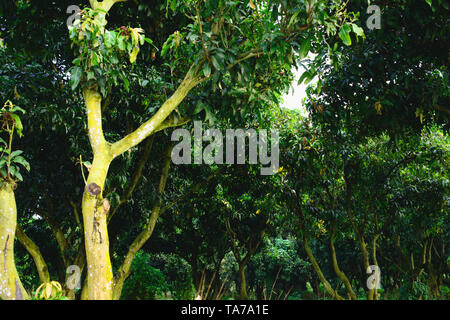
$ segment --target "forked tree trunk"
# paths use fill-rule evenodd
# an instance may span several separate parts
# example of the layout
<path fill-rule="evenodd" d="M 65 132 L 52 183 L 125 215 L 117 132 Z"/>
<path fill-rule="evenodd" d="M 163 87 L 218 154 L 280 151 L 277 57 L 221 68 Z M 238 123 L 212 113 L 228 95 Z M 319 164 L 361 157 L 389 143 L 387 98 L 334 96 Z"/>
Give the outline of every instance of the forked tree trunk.
<path fill-rule="evenodd" d="M 85 89 L 83 92 L 88 114 L 88 122 L 90 143 L 93 148 L 94 158 L 86 184 L 86 188 L 83 195 L 82 206 L 86 255 L 86 260 L 88 269 L 87 278 L 87 298 L 90 300 L 112 300 L 113 276 L 109 252 L 109 239 L 107 229 L 107 217 L 104 212 L 102 195 L 106 178 L 110 164 L 113 158 L 110 149 L 110 145 L 105 141 L 101 126 L 101 98 L 98 92 L 94 90 Z M 100 189 L 98 194 L 90 194 L 87 190 L 96 184 Z"/>
<path fill-rule="evenodd" d="M 346 275 L 339 267 L 337 259 L 336 251 L 335 249 L 333 235 L 330 238 L 330 245 L 331 253 L 333 268 L 335 272 L 339 279 L 343 282 L 345 286 L 347 291 L 347 295 L 353 300 L 357 300 L 357 297 L 353 289 L 350 281 Z"/>
<path fill-rule="evenodd" d="M 313 252 L 309 246 L 308 240 L 305 235 L 303 235 L 303 239 L 304 245 L 305 250 L 317 275 L 318 276 L 320 281 L 324 286 L 325 290 L 333 297 L 338 300 L 344 300 L 337 292 L 337 291 L 333 289 L 329 282 L 326 279 L 317 261 L 314 256 Z"/>

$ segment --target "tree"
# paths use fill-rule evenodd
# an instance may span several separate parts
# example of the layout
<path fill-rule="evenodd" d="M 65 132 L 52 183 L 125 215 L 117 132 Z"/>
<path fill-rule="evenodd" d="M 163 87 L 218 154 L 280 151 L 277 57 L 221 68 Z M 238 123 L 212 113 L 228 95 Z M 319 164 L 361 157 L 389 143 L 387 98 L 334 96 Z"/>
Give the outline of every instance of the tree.
<path fill-rule="evenodd" d="M 156 132 L 180 123 L 168 117 L 194 88 L 215 76 L 220 77 L 220 73 L 245 77 L 245 63 L 252 63 L 255 71 L 260 60 L 254 58 L 268 56 L 275 68 L 294 61 L 292 53 L 299 48 L 286 41 L 314 25 L 325 25 L 332 31 L 346 22 L 348 16 L 337 10 L 337 16 L 324 15 L 325 1 L 319 2 L 313 6 L 311 1 L 306 9 L 290 3 L 279 12 L 276 2 L 272 7 L 270 2 L 261 4 L 260 10 L 250 8 L 238 1 L 226 5 L 224 1 L 214 1 L 198 2 L 194 1 L 170 2 L 171 7 L 184 13 L 194 21 L 188 27 L 186 36 L 193 44 L 183 42 L 179 50 L 184 53 L 188 53 L 191 58 L 186 61 L 188 71 L 175 91 L 162 105 L 151 118 L 134 131 L 114 143 L 107 142 L 103 134 L 102 115 L 102 98 L 121 75 L 121 64 L 118 59 L 123 52 L 130 53 L 130 62 L 134 63 L 140 46 L 146 41 L 139 29 L 125 27 L 114 32 L 106 30 L 106 15 L 117 1 L 107 0 L 100 3 L 95 0 L 90 0 L 92 9 L 84 9 L 79 27 L 71 30 L 71 39 L 79 50 L 72 69 L 71 83 L 74 89 L 81 86 L 86 107 L 89 138 L 93 153 L 93 160 L 87 180 L 82 205 L 85 239 L 86 256 L 88 268 L 88 299 L 111 299 L 115 284 L 113 277 L 109 254 L 109 242 L 102 193 L 110 164 L 113 159 L 141 143 L 144 139 Z M 178 33 L 173 35 L 163 47 L 162 56 L 170 48 L 178 49 L 181 40 Z M 205 17 L 210 17 L 213 11 L 219 14 L 216 19 L 204 22 Z M 118 276 L 120 281 L 127 272 L 128 262 Z M 236 74 L 233 67 L 241 64 L 241 72 Z M 233 31 L 237 25 L 243 32 L 239 35 Z M 276 54 L 267 48 L 277 47 Z M 252 27 L 257 22 L 258 33 Z M 127 80 L 122 76 L 126 88 Z M 139 246 L 130 252 L 137 252 Z M 266 37 L 272 33 L 274 37 Z M 153 220 L 157 213 L 152 214 Z"/>

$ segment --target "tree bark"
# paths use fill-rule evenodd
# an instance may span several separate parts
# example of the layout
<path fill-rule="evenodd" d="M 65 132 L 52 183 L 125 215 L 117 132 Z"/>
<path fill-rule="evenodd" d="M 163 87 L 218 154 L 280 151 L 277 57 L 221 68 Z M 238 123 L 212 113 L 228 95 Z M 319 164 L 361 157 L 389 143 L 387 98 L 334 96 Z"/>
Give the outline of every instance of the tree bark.
<path fill-rule="evenodd" d="M 330 245 L 332 260 L 333 267 L 335 272 L 338 277 L 344 284 L 346 288 L 347 292 L 347 293 L 352 300 L 357 300 L 357 297 L 353 290 L 350 282 L 348 278 L 345 273 L 341 270 L 340 269 L 337 260 L 336 252 L 335 249 L 333 236 L 331 236 L 330 239 Z"/>
<path fill-rule="evenodd" d="M 112 300 L 113 277 L 111 263 L 109 253 L 109 241 L 107 229 L 107 223 L 103 208 L 103 201 L 102 194 L 109 167 L 113 157 L 110 151 L 110 145 L 105 141 L 102 129 L 101 118 L 101 98 L 99 93 L 95 90 L 84 88 L 83 93 L 86 105 L 88 118 L 89 138 L 93 150 L 94 156 L 93 161 L 86 184 L 86 188 L 83 194 L 82 207 L 86 256 L 86 260 L 88 268 L 87 297 L 90 300 Z M 94 184 L 100 188 L 99 194 L 91 194 L 87 189 Z"/>
<path fill-rule="evenodd" d="M 15 265 L 14 256 L 14 244 L 17 220 L 17 211 L 14 193 L 14 185 L 10 182 L 4 181 L 0 187 L 0 298 L 4 300 L 21 300 L 28 299 L 29 297 L 21 282 Z"/>
<path fill-rule="evenodd" d="M 248 300 L 247 286 L 246 282 L 245 267 L 246 264 L 245 263 L 241 263 L 240 265 L 239 263 L 239 270 L 240 288 L 240 299 L 243 300 Z"/>
<path fill-rule="evenodd" d="M 156 225 L 157 220 L 159 217 L 162 200 L 162 196 L 165 189 L 170 167 L 172 147 L 170 145 L 167 151 L 157 192 L 157 199 L 155 205 L 153 206 L 152 213 L 144 229 L 136 238 L 131 245 L 125 258 L 117 273 L 114 283 L 113 294 L 113 300 L 119 300 L 122 292 L 123 285 L 127 277 L 128 277 L 132 262 L 136 254 L 143 246 L 151 236 Z"/>
<path fill-rule="evenodd" d="M 338 300 L 344 300 L 344 298 L 339 295 L 331 286 L 329 282 L 326 279 L 319 265 L 316 260 L 312 251 L 309 246 L 306 236 L 303 237 L 304 243 L 304 247 L 307 254 L 313 266 L 313 268 L 324 286 L 326 291 L 333 297 Z"/>
<path fill-rule="evenodd" d="M 47 265 L 41 253 L 39 248 L 24 232 L 17 224 L 16 231 L 16 235 L 18 240 L 22 244 L 32 257 L 35 263 L 41 283 L 46 283 L 50 282 L 50 277 Z"/>

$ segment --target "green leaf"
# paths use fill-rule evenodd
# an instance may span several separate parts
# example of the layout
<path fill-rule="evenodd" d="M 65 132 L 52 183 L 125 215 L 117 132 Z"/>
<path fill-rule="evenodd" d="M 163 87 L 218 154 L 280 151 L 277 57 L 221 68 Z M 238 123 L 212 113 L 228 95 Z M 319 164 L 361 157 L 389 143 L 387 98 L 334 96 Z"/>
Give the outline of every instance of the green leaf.
<path fill-rule="evenodd" d="M 80 57 L 77 58 L 72 61 L 72 63 L 76 66 L 81 66 L 82 61 Z"/>
<path fill-rule="evenodd" d="M 432 0 L 425 0 L 429 5 L 432 9 Z"/>
<path fill-rule="evenodd" d="M 12 152 L 10 157 L 12 161 L 15 157 L 16 157 L 22 154 L 24 152 L 21 150 L 16 150 Z"/>
<path fill-rule="evenodd" d="M 302 42 L 301 47 L 299 54 L 301 59 L 306 57 L 309 51 L 311 44 L 309 37 Z"/>
<path fill-rule="evenodd" d="M 352 24 L 353 32 L 359 36 L 364 38 L 365 37 L 364 30 L 362 28 L 355 24 Z"/>
<path fill-rule="evenodd" d="M 288 25 L 288 30 L 290 27 L 294 22 L 296 18 L 299 14 L 302 11 L 300 10 L 299 10 L 295 12 L 294 15 L 293 14 Z"/>
<path fill-rule="evenodd" d="M 195 115 L 199 113 L 206 108 L 205 107 L 205 106 L 203 102 L 201 101 L 199 101 L 196 106 L 193 114 Z"/>
<path fill-rule="evenodd" d="M 215 56 L 211 56 L 211 61 L 213 65 L 216 70 L 221 70 L 222 68 Z"/>
<path fill-rule="evenodd" d="M 23 178 L 19 171 L 19 169 L 13 166 L 10 167 L 10 168 L 12 175 L 16 177 L 19 181 L 23 181 Z"/>
<path fill-rule="evenodd" d="M 100 58 L 97 54 L 96 52 L 92 52 L 92 58 L 91 60 L 92 66 L 96 66 L 99 65 Z"/>
<path fill-rule="evenodd" d="M 71 86 L 72 90 L 75 90 L 78 86 L 81 80 L 82 76 L 82 68 L 78 66 L 75 66 L 71 68 L 71 74 L 70 78 Z"/>
<path fill-rule="evenodd" d="M 22 112 L 24 114 L 27 112 L 23 109 L 17 106 L 15 106 L 9 111 L 15 113 L 18 111 Z"/>
<path fill-rule="evenodd" d="M 104 36 L 104 41 L 105 45 L 107 48 L 111 48 L 111 47 L 115 46 L 116 42 L 116 34 L 114 31 L 110 31 L 106 30 Z"/>
<path fill-rule="evenodd" d="M 350 31 L 350 26 L 348 25 L 343 25 L 345 26 L 341 27 L 338 34 L 341 39 L 345 45 L 350 46 L 351 44 L 351 38 L 349 33 Z"/>
<path fill-rule="evenodd" d="M 310 72 L 309 71 L 305 71 L 301 76 L 298 81 L 298 85 L 301 85 L 305 80 L 305 84 L 309 83 L 311 81 L 312 77 Z"/>
<path fill-rule="evenodd" d="M 144 41 L 152 45 L 153 45 L 153 41 L 149 38 L 144 37 Z"/>
<path fill-rule="evenodd" d="M 203 66 L 203 75 L 204 73 L 205 77 L 209 77 L 211 73 L 211 65 L 210 67 L 209 62 L 205 62 Z"/>
<path fill-rule="evenodd" d="M 118 46 L 121 51 L 125 51 L 126 49 L 126 41 L 125 43 L 124 38 L 123 36 L 119 36 L 118 41 Z"/>
<path fill-rule="evenodd" d="M 123 77 L 122 80 L 123 80 L 126 91 L 129 92 L 129 84 L 130 84 L 128 79 L 125 77 Z"/>
<path fill-rule="evenodd" d="M 24 135 L 22 134 L 23 126 L 20 117 L 16 114 L 11 113 L 11 117 L 14 119 L 16 131 L 19 137 L 21 137 Z"/>
<path fill-rule="evenodd" d="M 162 47 L 161 56 L 164 57 L 169 49 L 173 46 L 173 42 L 174 34 L 170 35 L 163 45 Z"/>
<path fill-rule="evenodd" d="M 30 164 L 21 156 L 16 157 L 13 161 L 15 163 L 17 163 L 23 165 L 27 171 L 30 171 Z"/>

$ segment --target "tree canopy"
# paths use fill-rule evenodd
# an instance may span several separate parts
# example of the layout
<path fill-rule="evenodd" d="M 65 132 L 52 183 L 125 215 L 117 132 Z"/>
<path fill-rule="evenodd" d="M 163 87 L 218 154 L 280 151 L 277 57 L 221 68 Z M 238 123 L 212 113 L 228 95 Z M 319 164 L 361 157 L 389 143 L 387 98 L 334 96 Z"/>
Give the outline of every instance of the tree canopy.
<path fill-rule="evenodd" d="M 0 4 L 0 257 L 0 299 L 312 299 L 447 299 L 449 290 L 449 164 L 448 3 L 440 0 L 350 1 L 324 0 L 160 0 L 47 1 L 7 0 Z M 255 163 L 244 153 L 244 164 L 197 162 L 178 164 L 172 160 L 178 129 L 188 134 L 194 160 L 197 152 L 195 133 L 199 122 L 203 132 L 220 131 L 214 142 L 226 145 L 225 131 L 239 128 L 250 137 L 242 144 L 244 151 L 252 149 L 251 131 L 273 152 L 279 150 L 279 165 L 268 175 L 260 174 L 267 163 Z M 306 98 L 288 109 L 280 107 L 286 92 L 302 83 L 307 84 Z M 368 28 L 368 5 L 379 6 L 381 29 Z M 201 148 L 213 142 L 201 136 Z M 264 130 L 278 133 L 263 137 Z"/>

